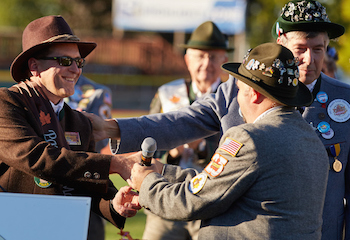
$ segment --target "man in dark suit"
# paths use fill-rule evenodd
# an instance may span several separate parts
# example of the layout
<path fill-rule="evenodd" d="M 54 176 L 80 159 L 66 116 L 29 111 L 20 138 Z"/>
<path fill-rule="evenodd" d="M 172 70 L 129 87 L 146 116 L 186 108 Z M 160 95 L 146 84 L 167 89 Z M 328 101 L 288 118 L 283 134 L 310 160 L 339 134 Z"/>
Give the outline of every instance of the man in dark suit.
<path fill-rule="evenodd" d="M 311 104 L 313 100 L 312 95 L 304 84 L 298 81 L 299 74 L 296 59 L 288 49 L 275 43 L 269 43 L 256 46 L 241 63 L 224 63 L 223 68 L 239 80 L 237 84 L 239 90 L 237 98 L 243 117 L 247 123 L 231 128 L 223 135 L 218 149 L 205 169 L 200 173 L 193 169 L 183 169 L 176 166 L 157 163 L 151 167 L 145 167 L 135 163 L 128 184 L 139 191 L 139 201 L 142 206 L 165 218 L 176 220 L 202 219 L 199 239 L 253 239 L 257 240 L 276 239 L 315 240 L 321 238 L 322 212 L 326 190 L 328 171 L 328 157 L 323 145 L 314 131 L 304 120 L 295 108 Z"/>
<path fill-rule="evenodd" d="M 88 118 L 79 112 L 72 109 L 62 100 L 74 93 L 74 87 L 82 71 L 86 56 L 96 48 L 96 43 L 80 41 L 73 33 L 66 21 L 60 16 L 47 16 L 35 20 L 28 24 L 23 33 L 23 51 L 16 57 L 11 66 L 11 74 L 17 84 L 9 88 L 0 88 L 0 182 L 1 190 L 6 192 L 74 196 L 88 196 L 92 198 L 92 211 L 102 216 L 119 228 L 124 228 L 125 217 L 135 216 L 139 206 L 131 202 L 135 195 L 130 188 L 124 188 L 118 191 L 109 179 L 109 173 L 119 173 L 125 178 L 129 177 L 127 173 L 130 163 L 119 157 L 94 153 L 95 142 L 92 133 L 92 125 Z"/>
<path fill-rule="evenodd" d="M 325 8 L 318 1 L 307 1 L 291 1 L 285 5 L 281 12 L 272 29 L 272 35 L 276 38 L 278 43 L 290 49 L 299 60 L 300 79 L 313 93 L 314 101 L 310 107 L 305 108 L 302 112 L 303 117 L 315 130 L 322 142 L 329 155 L 329 164 L 330 168 L 325 202 L 323 215 L 322 240 L 339 240 L 343 239 L 343 231 L 345 228 L 346 239 L 350 238 L 349 232 L 350 226 L 350 211 L 348 206 L 343 202 L 349 202 L 350 189 L 348 187 L 350 178 L 349 167 L 347 167 L 350 156 L 350 145 L 349 141 L 350 131 L 350 126 L 349 122 L 350 116 L 350 86 L 321 73 L 329 39 L 339 38 L 344 32 L 344 27 L 329 21 Z"/>

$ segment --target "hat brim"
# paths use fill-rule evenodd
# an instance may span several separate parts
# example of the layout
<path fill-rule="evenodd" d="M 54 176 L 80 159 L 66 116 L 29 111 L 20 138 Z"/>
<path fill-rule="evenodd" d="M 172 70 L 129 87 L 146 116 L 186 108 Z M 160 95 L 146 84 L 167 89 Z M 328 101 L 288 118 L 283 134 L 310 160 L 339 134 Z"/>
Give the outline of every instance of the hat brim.
<path fill-rule="evenodd" d="M 19 54 L 14 60 L 11 65 L 10 70 L 11 74 L 13 78 L 16 82 L 19 82 L 28 78 L 27 74 L 28 66 L 28 60 L 36 53 L 42 50 L 51 45 L 66 43 L 72 43 L 77 44 L 81 57 L 84 58 L 89 54 L 96 48 L 97 44 L 92 42 L 84 42 L 62 41 L 56 41 L 54 42 L 48 42 L 39 44 Z"/>
<path fill-rule="evenodd" d="M 277 96 L 274 94 L 273 89 L 268 89 L 266 85 L 261 81 L 255 81 L 240 74 L 238 70 L 241 65 L 240 63 L 226 63 L 222 65 L 222 69 L 235 77 L 239 80 L 245 83 L 260 93 L 269 98 L 279 103 L 284 105 L 297 107 L 308 106 L 312 104 L 313 98 L 312 94 L 309 90 L 303 83 L 299 81 L 298 86 L 298 90 L 295 97 L 292 98 Z"/>
<path fill-rule="evenodd" d="M 186 48 L 184 49 L 190 48 L 202 50 L 224 50 L 228 52 L 230 52 L 234 51 L 234 48 L 229 48 L 220 46 L 216 46 L 212 47 L 214 46 L 197 45 L 180 44 L 179 47 L 182 48 Z"/>
<path fill-rule="evenodd" d="M 334 39 L 339 37 L 343 35 L 345 33 L 345 29 L 342 25 L 330 22 L 298 22 L 300 23 L 286 21 L 282 19 L 283 20 L 278 19 L 274 24 L 271 32 L 273 37 L 276 39 L 278 38 L 278 33 L 277 35 L 276 29 L 277 21 L 283 30 L 283 33 L 294 31 L 319 32 L 327 32 L 330 39 Z"/>

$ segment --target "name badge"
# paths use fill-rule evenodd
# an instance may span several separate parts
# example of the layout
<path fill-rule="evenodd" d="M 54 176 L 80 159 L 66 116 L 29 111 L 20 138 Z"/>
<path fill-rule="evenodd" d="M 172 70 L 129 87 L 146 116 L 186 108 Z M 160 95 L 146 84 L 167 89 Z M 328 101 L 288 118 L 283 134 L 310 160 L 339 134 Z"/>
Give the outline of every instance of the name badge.
<path fill-rule="evenodd" d="M 65 136 L 66 140 L 69 145 L 81 145 L 81 142 L 79 132 L 65 132 Z"/>

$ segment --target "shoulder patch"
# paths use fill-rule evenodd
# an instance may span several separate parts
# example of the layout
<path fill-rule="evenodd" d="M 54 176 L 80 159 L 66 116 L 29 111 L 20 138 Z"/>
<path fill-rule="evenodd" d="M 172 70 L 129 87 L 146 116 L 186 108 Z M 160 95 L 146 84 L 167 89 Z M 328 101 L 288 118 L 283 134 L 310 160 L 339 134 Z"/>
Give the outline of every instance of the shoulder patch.
<path fill-rule="evenodd" d="M 210 163 L 208 164 L 204 170 L 206 172 L 211 176 L 213 177 L 217 177 L 223 170 L 225 165 L 227 164 L 228 160 L 222 156 L 218 153 L 215 153 L 212 158 Z"/>
<path fill-rule="evenodd" d="M 205 184 L 207 179 L 207 175 L 203 173 L 201 173 L 192 178 L 189 184 L 189 190 L 191 193 L 196 194 L 202 189 Z"/>
<path fill-rule="evenodd" d="M 106 91 L 105 92 L 103 102 L 110 106 L 112 106 L 112 98 L 110 93 Z"/>
<path fill-rule="evenodd" d="M 224 151 L 228 153 L 232 156 L 235 157 L 238 152 L 243 145 L 243 144 L 231 138 L 227 137 L 226 138 L 224 142 L 219 148 L 219 149 Z"/>

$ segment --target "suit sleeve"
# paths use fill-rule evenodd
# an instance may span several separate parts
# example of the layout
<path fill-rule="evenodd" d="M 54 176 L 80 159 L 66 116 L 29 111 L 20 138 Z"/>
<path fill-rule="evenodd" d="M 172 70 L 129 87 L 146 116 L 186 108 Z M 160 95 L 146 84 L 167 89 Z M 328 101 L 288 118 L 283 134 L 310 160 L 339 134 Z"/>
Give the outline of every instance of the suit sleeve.
<path fill-rule="evenodd" d="M 204 170 L 201 174 L 195 175 L 195 171 L 190 169 L 182 169 L 179 167 L 172 166 L 168 170 L 166 166 L 164 177 L 156 173 L 152 173 L 146 176 L 141 186 L 139 200 L 141 205 L 149 209 L 154 213 L 164 218 L 172 220 L 183 220 L 206 219 L 214 217 L 224 212 L 253 184 L 257 177 L 256 154 L 254 150 L 254 144 L 246 132 L 238 128 L 232 128 L 224 135 L 223 140 L 229 137 L 243 143 L 236 156 L 234 157 L 219 147 L 214 156 L 218 154 L 222 159 L 228 162 L 221 161 L 222 170 L 217 170 L 214 175 L 214 172 Z M 196 185 L 200 186 L 196 189 L 190 189 L 189 185 L 196 182 L 200 175 L 205 181 Z M 214 157 L 212 161 L 207 167 L 213 163 Z M 183 182 L 177 182 L 182 178 Z"/>
<path fill-rule="evenodd" d="M 141 143 L 145 137 L 152 136 L 157 142 L 158 150 L 168 150 L 178 146 L 195 140 L 200 138 L 204 138 L 212 135 L 220 131 L 220 121 L 223 116 L 227 115 L 229 106 L 236 95 L 237 90 L 234 80 L 230 80 L 220 85 L 216 93 L 209 95 L 202 99 L 194 102 L 191 106 L 183 108 L 178 111 L 171 112 L 164 114 L 154 114 L 145 116 L 138 118 L 133 118 L 117 119 L 120 129 L 122 141 L 111 141 L 111 151 L 121 153 L 136 151 L 140 150 Z"/>
<path fill-rule="evenodd" d="M 116 189 L 111 181 L 109 183 L 107 196 L 108 194 L 109 196 L 110 197 L 102 198 L 99 196 L 93 197 L 92 200 L 92 211 L 101 216 L 120 229 L 123 229 L 125 224 L 126 219 L 117 213 L 114 209 L 110 201 L 110 200 L 114 198 L 115 194 L 117 193 L 117 189 Z"/>
<path fill-rule="evenodd" d="M 345 239 L 349 239 L 350 237 L 350 205 L 349 207 L 350 201 L 350 168 L 349 164 L 347 164 L 345 171 Z M 348 156 L 348 163 L 350 162 L 350 153 Z"/>

